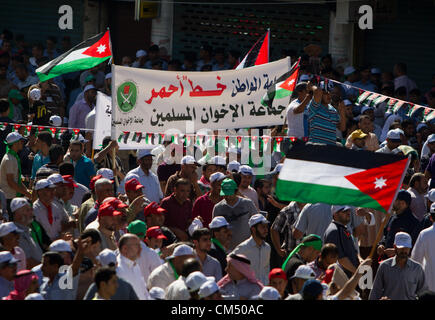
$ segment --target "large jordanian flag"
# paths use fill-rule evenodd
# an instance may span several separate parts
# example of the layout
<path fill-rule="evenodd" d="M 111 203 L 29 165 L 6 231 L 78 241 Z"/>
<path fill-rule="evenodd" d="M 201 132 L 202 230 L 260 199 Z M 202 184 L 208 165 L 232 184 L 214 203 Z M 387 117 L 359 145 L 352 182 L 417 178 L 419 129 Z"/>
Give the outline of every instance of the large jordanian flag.
<path fill-rule="evenodd" d="M 44 65 L 35 70 L 41 82 L 45 81 L 63 74 L 91 68 L 105 61 L 111 57 L 110 39 L 109 30 L 104 33 L 101 33 L 88 39 L 74 47 L 65 53 L 61 55 Z"/>
<path fill-rule="evenodd" d="M 406 171 L 408 167 L 408 159 L 403 156 L 365 151 L 357 151 L 337 146 L 312 144 L 305 145 L 294 145 L 288 153 L 279 175 L 276 190 L 277 197 L 281 200 L 289 201 L 293 200 L 306 203 L 320 203 L 347 205 L 370 208 L 385 212 L 391 211 L 391 206 L 401 186 Z"/>

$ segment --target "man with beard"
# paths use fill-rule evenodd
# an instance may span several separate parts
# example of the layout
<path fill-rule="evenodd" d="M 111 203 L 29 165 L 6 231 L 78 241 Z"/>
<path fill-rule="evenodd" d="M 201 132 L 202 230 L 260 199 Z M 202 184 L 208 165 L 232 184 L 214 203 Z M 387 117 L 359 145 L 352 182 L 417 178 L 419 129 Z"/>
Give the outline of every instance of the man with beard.
<path fill-rule="evenodd" d="M 211 231 L 206 228 L 199 228 L 194 231 L 192 235 L 192 239 L 194 244 L 194 250 L 197 257 L 201 264 L 202 268 L 202 272 L 207 276 L 213 276 L 217 282 L 222 278 L 222 272 L 220 264 L 218 260 L 206 253 L 211 250 Z"/>
<path fill-rule="evenodd" d="M 409 187 L 407 191 L 411 194 L 411 201 L 410 208 L 414 216 L 421 222 L 424 218 L 428 211 L 427 205 L 427 201 L 425 195 L 428 190 L 428 179 L 421 173 L 414 173 L 410 180 Z"/>
<path fill-rule="evenodd" d="M 371 300 L 387 299 L 394 300 L 416 300 L 418 295 L 427 290 L 427 286 L 423 269 L 420 264 L 409 258 L 409 256 L 412 246 L 412 240 L 410 234 L 403 232 L 399 232 L 395 234 L 394 246 L 395 256 L 384 261 L 379 266 L 369 298 Z"/>
<path fill-rule="evenodd" d="M 108 202 L 101 205 L 98 210 L 98 217 L 97 217 L 99 225 L 97 229 L 91 228 L 88 230 L 97 230 L 100 236 L 101 240 L 101 250 L 107 249 L 114 250 L 118 248 L 115 238 L 114 234 L 116 227 L 116 216 L 122 215 L 122 212 L 116 210 L 114 206 Z"/>
<path fill-rule="evenodd" d="M 268 221 L 262 214 L 255 214 L 250 218 L 248 223 L 251 231 L 251 237 L 241 243 L 234 249 L 232 253 L 245 255 L 251 262 L 251 267 L 254 271 L 257 279 L 258 279 L 264 284 L 268 283 L 268 277 L 270 269 L 270 257 L 271 247 L 265 240 L 269 232 Z"/>

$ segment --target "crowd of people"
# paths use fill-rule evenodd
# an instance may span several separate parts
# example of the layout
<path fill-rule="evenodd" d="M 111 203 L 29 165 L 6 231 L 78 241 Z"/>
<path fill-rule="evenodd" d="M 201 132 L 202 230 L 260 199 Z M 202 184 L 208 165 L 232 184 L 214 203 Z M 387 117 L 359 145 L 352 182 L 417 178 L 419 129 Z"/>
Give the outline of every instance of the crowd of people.
<path fill-rule="evenodd" d="M 6 300 L 217 300 L 221 299 L 234 300 L 351 300 L 370 299 L 413 300 L 433 297 L 435 289 L 435 255 L 433 223 L 435 219 L 435 121 L 420 122 L 405 113 L 388 111 L 385 102 L 373 106 L 358 103 L 359 88 L 376 92 L 416 104 L 435 108 L 435 87 L 424 95 L 407 75 L 406 65 L 398 62 L 392 71 L 381 72 L 377 67 L 333 68 L 332 56 L 326 55 L 320 61 L 302 54 L 299 80 L 288 108 L 285 123 L 272 129 L 273 135 L 285 137 L 282 150 L 273 152 L 274 169 L 266 175 L 255 174 L 254 165 L 240 163 L 240 150 L 235 149 L 239 161 L 229 161 L 228 153 L 208 156 L 205 148 L 201 161 L 183 153 L 183 143 L 166 138 L 162 146 L 136 150 L 119 150 L 117 142 L 106 136 L 99 150 L 92 151 L 96 91 L 111 95 L 111 75 L 106 64 L 40 82 L 35 74 L 35 69 L 72 47 L 66 36 L 57 48 L 57 39 L 50 37 L 44 45 L 27 46 L 23 37 L 5 30 L 0 38 L 0 122 L 82 129 L 79 134 L 67 131 L 58 137 L 34 126 L 29 132 L 9 126 L 0 131 L 0 192 L 1 217 L 0 230 L 0 298 Z M 370 209 L 320 203 L 285 202 L 276 197 L 276 183 L 286 154 L 292 143 L 318 143 L 339 145 L 355 150 L 410 155 L 412 160 L 379 243 L 374 243 L 386 213 Z M 147 69 L 202 71 L 232 69 L 237 65 L 240 53 L 202 46 L 198 61 L 193 54 L 187 54 L 183 62 L 168 59 L 165 51 L 153 44 L 148 50 L 138 50 L 134 61 L 129 56 L 122 59 L 122 65 Z M 373 286 L 362 289 L 358 284 L 368 266 L 373 270 Z M 317 73 L 325 78 L 345 82 L 340 85 L 325 81 L 315 81 Z M 295 61 L 297 52 L 282 52 Z M 154 152 L 172 146 L 172 153 Z M 373 256 L 369 254 L 374 244 L 377 248 Z"/>

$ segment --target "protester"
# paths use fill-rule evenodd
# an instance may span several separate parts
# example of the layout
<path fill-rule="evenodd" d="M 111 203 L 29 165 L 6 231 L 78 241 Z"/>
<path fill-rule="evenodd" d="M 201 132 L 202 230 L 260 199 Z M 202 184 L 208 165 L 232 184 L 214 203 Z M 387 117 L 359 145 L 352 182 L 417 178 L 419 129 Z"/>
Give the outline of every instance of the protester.
<path fill-rule="evenodd" d="M 180 275 L 178 279 L 174 281 L 166 288 L 165 299 L 168 300 L 190 300 L 192 295 L 195 291 L 199 290 L 200 285 L 208 279 L 202 274 L 201 269 L 201 264 L 197 259 L 193 258 L 189 258 L 184 261 Z"/>
<path fill-rule="evenodd" d="M 198 179 L 196 169 L 199 165 L 192 156 L 186 156 L 181 159 L 181 167 L 180 171 L 178 171 L 168 179 L 166 186 L 165 195 L 167 197 L 171 195 L 174 191 L 176 183 L 179 179 L 183 178 L 190 182 L 189 198 L 192 202 L 196 199 L 202 195 L 202 193 L 198 184 Z"/>
<path fill-rule="evenodd" d="M 288 283 L 288 281 L 286 273 L 280 268 L 275 268 L 270 271 L 268 278 L 269 276 L 269 286 L 273 287 L 279 292 L 280 296 L 280 297 L 283 301 L 288 295 L 287 287 Z"/>
<path fill-rule="evenodd" d="M 95 277 L 95 284 L 98 290 L 93 299 L 91 300 L 110 300 L 115 295 L 118 288 L 118 281 L 116 271 L 109 267 L 102 267 L 96 272 Z"/>
<path fill-rule="evenodd" d="M 296 270 L 294 274 L 290 279 L 290 283 L 292 290 L 293 294 L 291 294 L 285 299 L 288 300 L 303 300 L 302 290 L 306 282 L 311 279 L 311 280 L 315 279 L 315 274 L 314 272 L 309 266 L 305 265 L 300 265 Z"/>
<path fill-rule="evenodd" d="M 222 277 L 222 273 L 221 266 L 218 260 L 208 254 L 211 248 L 211 233 L 209 229 L 205 228 L 199 228 L 194 231 L 192 235 L 192 239 L 194 244 L 194 250 L 196 255 L 198 259 L 201 263 L 202 271 L 206 276 L 212 276 L 218 282 Z"/>
<path fill-rule="evenodd" d="M 18 260 L 14 258 L 10 252 L 6 251 L 1 251 L 0 254 L 0 300 L 8 296 L 10 292 L 14 290 L 14 285 L 13 281 L 17 272 L 17 266 Z"/>

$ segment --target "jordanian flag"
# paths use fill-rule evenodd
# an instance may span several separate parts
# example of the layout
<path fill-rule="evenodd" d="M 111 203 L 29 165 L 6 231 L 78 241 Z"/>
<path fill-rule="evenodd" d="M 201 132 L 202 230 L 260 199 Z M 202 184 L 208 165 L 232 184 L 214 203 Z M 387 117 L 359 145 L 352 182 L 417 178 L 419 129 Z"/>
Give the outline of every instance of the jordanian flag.
<path fill-rule="evenodd" d="M 269 62 L 269 48 L 270 30 L 268 30 L 254 45 L 249 51 L 241 62 L 237 65 L 236 70 L 254 66 L 264 64 Z"/>
<path fill-rule="evenodd" d="M 300 58 L 292 67 L 291 70 L 279 77 L 276 81 L 268 90 L 261 100 L 262 105 L 270 108 L 272 106 L 274 99 L 281 99 L 286 97 L 291 96 L 296 86 L 299 72 L 299 66 Z"/>
<path fill-rule="evenodd" d="M 63 74 L 91 68 L 107 60 L 111 57 L 110 40 L 109 30 L 105 32 L 92 37 L 77 45 L 65 53 L 37 69 L 36 72 L 41 82 L 45 81 Z"/>
<path fill-rule="evenodd" d="M 357 151 L 337 146 L 313 144 L 315 145 L 294 145 L 288 153 L 279 175 L 276 190 L 277 197 L 281 200 L 288 201 L 297 201 L 307 203 L 322 203 L 371 208 L 388 213 L 402 183 L 402 181 L 408 167 L 408 159 L 403 156 L 365 151 Z"/>

